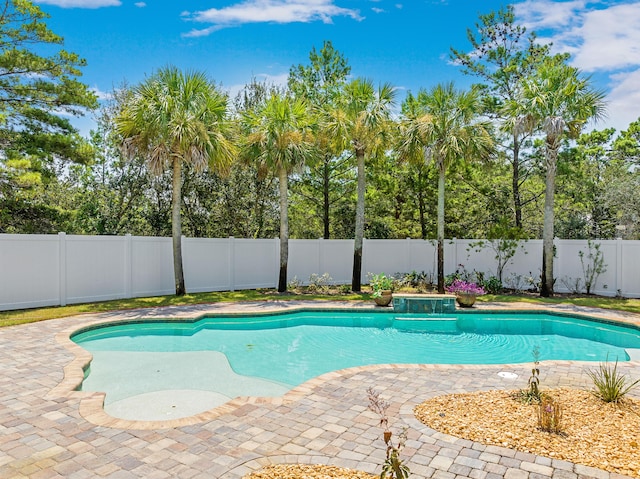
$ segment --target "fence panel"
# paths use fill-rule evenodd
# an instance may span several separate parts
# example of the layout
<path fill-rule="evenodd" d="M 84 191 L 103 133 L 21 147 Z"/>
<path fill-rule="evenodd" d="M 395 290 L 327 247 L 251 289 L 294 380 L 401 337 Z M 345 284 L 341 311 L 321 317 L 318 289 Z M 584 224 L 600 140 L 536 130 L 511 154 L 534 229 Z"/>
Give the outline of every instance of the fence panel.
<path fill-rule="evenodd" d="M 61 271 L 59 262 L 60 254 L 60 242 L 57 235 L 22 235 L 2 234 L 0 238 L 0 310 L 16 309 L 54 305 L 60 304 L 60 279 Z"/>
<path fill-rule="evenodd" d="M 234 289 L 272 288 L 276 285 L 279 272 L 279 240 L 275 239 L 235 239 L 234 243 L 235 247 L 234 260 L 235 280 Z"/>
<path fill-rule="evenodd" d="M 362 281 L 367 283 L 369 274 L 385 273 L 389 275 L 399 272 L 407 272 L 413 269 L 409 263 L 410 248 L 407 240 L 392 240 L 366 239 L 363 248 L 363 258 Z"/>
<path fill-rule="evenodd" d="M 175 293 L 175 288 L 173 270 L 172 238 L 146 237 L 132 237 L 131 252 L 131 288 L 133 297 L 139 297 L 170 294 Z"/>
<path fill-rule="evenodd" d="M 615 290 L 620 290 L 620 294 L 624 297 L 640 297 L 640 241 L 620 241 L 621 245 L 618 250 L 622 252 L 618 261 L 619 281 Z"/>
<path fill-rule="evenodd" d="M 318 274 L 329 273 L 335 284 L 351 284 L 353 265 L 354 240 L 321 240 L 321 252 L 320 268 Z"/>
<path fill-rule="evenodd" d="M 175 291 L 171 238 L 140 237 L 70 236 L 61 233 L 57 235 L 14 235 L 0 234 L 0 310 L 15 309 L 110 299 L 171 294 Z M 276 287 L 279 270 L 279 239 L 202 239 L 186 238 L 182 242 L 186 289 L 193 292 Z M 330 274 L 333 284 L 351 284 L 353 240 L 291 240 L 288 276 L 307 283 L 311 274 Z M 364 240 L 362 280 L 366 284 L 368 273 L 424 272 L 436 279 L 436 241 L 407 240 Z M 609 240 L 592 242 L 599 245 L 606 269 L 591 288 L 598 294 L 640 298 L 640 241 Z M 584 285 L 585 268 L 590 264 L 588 242 L 575 240 L 556 240 L 555 275 L 557 292 L 570 291 L 577 281 Z M 539 282 L 542 259 L 542 240 L 530 240 L 521 243 L 503 271 L 503 284 L 509 288 L 526 289 Z M 494 249 L 489 245 L 474 247 L 478 240 L 445 240 L 445 274 L 453 273 L 461 263 L 469 271 L 480 271 L 492 275 L 497 274 L 497 262 Z M 584 251 L 584 268 L 580 261 L 579 251 Z"/>
<path fill-rule="evenodd" d="M 409 240 L 409 248 L 410 266 L 406 272 L 415 271 L 419 273 L 424 272 L 435 283 L 437 279 L 437 250 L 435 241 L 429 241 L 417 240 Z"/>
<path fill-rule="evenodd" d="M 325 273 L 322 269 L 321 264 L 321 260 L 323 244 L 323 240 L 294 240 L 289 240 L 288 275 L 288 281 L 295 279 L 303 284 L 308 285 L 311 274 L 316 274 L 321 275 Z"/>
<path fill-rule="evenodd" d="M 187 291 L 196 293 L 201 292 L 231 290 L 232 286 L 230 280 L 230 263 L 231 255 L 230 250 L 233 239 L 183 238 L 183 264 L 185 279 L 185 284 Z"/>
<path fill-rule="evenodd" d="M 66 302 L 69 304 L 117 299 L 126 297 L 125 277 L 125 258 L 126 238 L 111 236 L 67 236 L 65 241 L 66 249 Z"/>

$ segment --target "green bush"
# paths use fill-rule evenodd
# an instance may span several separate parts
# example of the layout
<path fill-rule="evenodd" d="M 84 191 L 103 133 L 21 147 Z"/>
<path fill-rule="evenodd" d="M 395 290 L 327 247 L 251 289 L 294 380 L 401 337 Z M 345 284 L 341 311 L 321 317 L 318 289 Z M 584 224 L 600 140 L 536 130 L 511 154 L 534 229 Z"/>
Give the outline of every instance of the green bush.
<path fill-rule="evenodd" d="M 383 272 L 379 274 L 370 274 L 370 285 L 374 292 L 386 290 L 394 290 L 394 278 L 390 276 L 385 275 Z"/>
<path fill-rule="evenodd" d="M 502 283 L 498 277 L 494 276 L 491 276 L 487 279 L 483 279 L 481 285 L 487 293 L 492 294 L 500 294 L 503 289 Z"/>
<path fill-rule="evenodd" d="M 593 381 L 595 388 L 593 394 L 604 402 L 611 403 L 619 403 L 628 393 L 632 389 L 640 382 L 640 379 L 628 384 L 628 379 L 617 370 L 617 359 L 613 366 L 609 363 L 601 363 L 598 370 L 587 372 Z"/>

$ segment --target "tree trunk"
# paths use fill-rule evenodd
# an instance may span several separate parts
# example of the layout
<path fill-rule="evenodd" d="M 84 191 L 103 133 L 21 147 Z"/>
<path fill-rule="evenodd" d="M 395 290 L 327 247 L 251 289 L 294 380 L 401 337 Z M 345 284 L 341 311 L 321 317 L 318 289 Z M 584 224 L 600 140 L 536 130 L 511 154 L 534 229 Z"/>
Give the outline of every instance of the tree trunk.
<path fill-rule="evenodd" d="M 427 229 L 425 216 L 426 210 L 425 198 L 422 188 L 418 192 L 419 219 L 420 223 L 421 231 L 421 236 L 423 240 L 427 240 Z"/>
<path fill-rule="evenodd" d="M 554 206 L 555 180 L 558 148 L 552 140 L 547 139 L 546 164 L 546 175 L 543 230 L 543 258 L 540 296 L 545 297 L 553 296 L 554 292 L 553 260 L 554 256 Z"/>
<path fill-rule="evenodd" d="M 512 190 L 515 218 L 515 225 L 518 229 L 522 227 L 522 205 L 519 187 L 519 169 L 520 165 L 519 160 L 520 142 L 517 135 L 513 134 L 513 147 L 512 180 Z"/>
<path fill-rule="evenodd" d="M 357 193 L 356 216 L 353 266 L 352 279 L 352 291 L 357 292 L 361 291 L 362 253 L 363 249 L 364 223 L 365 201 L 365 165 L 364 150 L 360 149 L 356 149 L 357 167 Z"/>
<path fill-rule="evenodd" d="M 181 239 L 182 234 L 181 229 L 181 188 L 182 184 L 181 159 L 177 156 L 173 156 L 173 163 L 172 192 L 172 228 L 173 250 L 173 256 L 174 274 L 176 295 L 180 296 L 186 293 L 183 270 Z"/>
<path fill-rule="evenodd" d="M 438 293 L 443 294 L 445 293 L 444 284 L 444 227 L 445 219 L 444 215 L 445 211 L 445 169 L 444 164 L 440 161 L 438 165 L 439 172 L 438 185 L 437 225 L 437 283 Z"/>
<path fill-rule="evenodd" d="M 288 251 L 288 179 L 286 169 L 280 167 L 279 172 L 279 183 L 280 205 L 280 266 L 278 286 L 278 292 L 285 292 L 287 288 Z"/>
<path fill-rule="evenodd" d="M 330 168 L 329 159 L 325 157 L 323 167 L 323 213 L 324 235 L 324 239 L 330 239 Z"/>

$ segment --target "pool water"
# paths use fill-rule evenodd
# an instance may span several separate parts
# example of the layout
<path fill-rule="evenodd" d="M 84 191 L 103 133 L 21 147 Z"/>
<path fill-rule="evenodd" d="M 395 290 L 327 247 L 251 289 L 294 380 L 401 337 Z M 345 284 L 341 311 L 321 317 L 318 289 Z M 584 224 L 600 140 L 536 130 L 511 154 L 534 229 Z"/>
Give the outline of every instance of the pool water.
<path fill-rule="evenodd" d="M 107 392 L 105 406 L 159 391 L 206 391 L 218 395 L 217 403 L 239 396 L 276 396 L 312 378 L 327 372 L 361 365 L 415 363 L 463 364 L 507 364 L 533 362 L 533 348 L 539 349 L 540 360 L 629 361 L 628 351 L 640 352 L 640 332 L 637 328 L 564 316 L 544 314 L 456 314 L 447 316 L 361 312 L 307 312 L 247 317 L 239 316 L 206 318 L 192 323 L 170 321 L 120 324 L 93 329 L 74 335 L 71 339 L 93 354 L 94 358 L 82 387 L 86 390 Z"/>

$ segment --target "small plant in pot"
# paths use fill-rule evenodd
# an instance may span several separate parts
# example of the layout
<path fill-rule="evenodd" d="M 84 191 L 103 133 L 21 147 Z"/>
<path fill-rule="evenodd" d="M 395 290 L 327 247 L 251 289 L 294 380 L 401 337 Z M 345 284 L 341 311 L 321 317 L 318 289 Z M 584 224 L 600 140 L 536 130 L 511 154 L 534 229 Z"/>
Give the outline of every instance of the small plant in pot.
<path fill-rule="evenodd" d="M 370 276 L 370 285 L 373 291 L 372 297 L 378 306 L 388 306 L 392 300 L 393 282 L 393 278 L 382 273 L 378 274 L 374 274 Z"/>
<path fill-rule="evenodd" d="M 466 281 L 460 279 L 456 279 L 444 289 L 448 292 L 456 295 L 456 300 L 461 307 L 472 307 L 475 302 L 478 295 L 482 295 L 486 293 L 483 288 L 475 283 Z"/>

